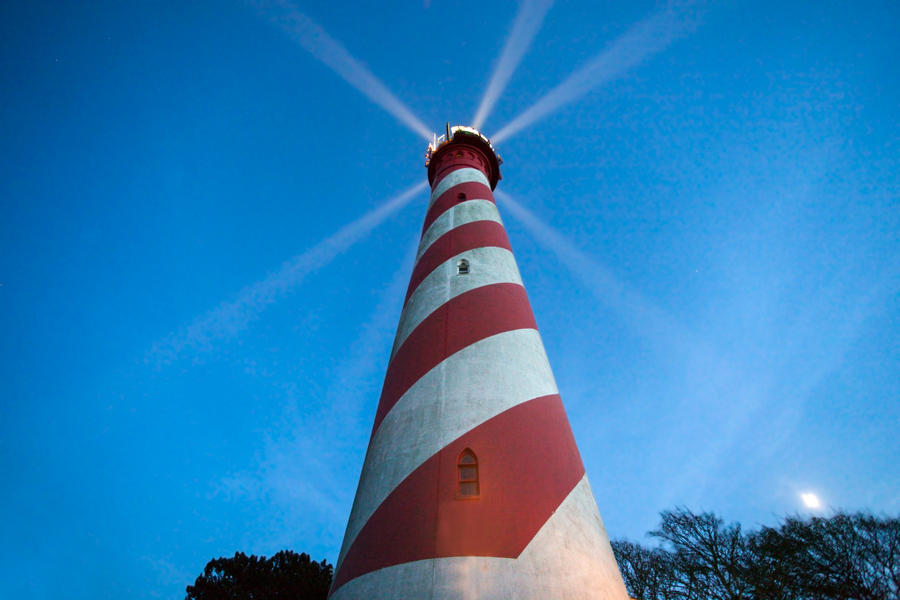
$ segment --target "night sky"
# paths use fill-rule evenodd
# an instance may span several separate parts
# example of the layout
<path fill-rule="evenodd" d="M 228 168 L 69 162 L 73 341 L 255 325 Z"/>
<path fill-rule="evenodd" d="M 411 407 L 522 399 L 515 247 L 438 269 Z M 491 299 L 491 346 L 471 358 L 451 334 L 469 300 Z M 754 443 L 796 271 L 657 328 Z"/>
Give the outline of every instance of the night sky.
<path fill-rule="evenodd" d="M 6 596 L 17 598 L 179 598 L 210 558 L 241 552 L 269 555 L 286 548 L 335 561 L 358 479 L 426 205 L 424 154 L 429 132 L 479 119 L 504 160 L 497 199 L 609 535 L 643 541 L 663 510 L 680 504 L 756 528 L 786 515 L 861 510 L 897 515 L 900 510 L 900 8 L 898 2 L 592 2 L 380 2 L 376 3 L 180 2 L 5 2 L 0 10 L 0 417 L 0 568 Z M 805 507 L 800 494 L 816 493 L 822 508 Z M 494 74 L 495 103 L 482 101 Z"/>

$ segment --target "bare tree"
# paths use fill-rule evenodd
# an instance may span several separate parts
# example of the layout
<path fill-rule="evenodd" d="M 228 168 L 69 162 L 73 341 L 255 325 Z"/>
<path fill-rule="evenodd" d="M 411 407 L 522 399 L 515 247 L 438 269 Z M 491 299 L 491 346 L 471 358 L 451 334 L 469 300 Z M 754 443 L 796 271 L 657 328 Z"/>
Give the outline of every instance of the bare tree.
<path fill-rule="evenodd" d="M 806 521 L 792 516 L 777 528 L 765 527 L 750 540 L 759 563 L 770 567 L 770 573 L 777 575 L 777 582 L 789 597 L 829 600 L 896 600 L 900 595 L 900 521 L 860 514 L 838 514 L 829 518 L 816 517 Z"/>
<path fill-rule="evenodd" d="M 614 548 L 627 588 L 633 597 L 645 600 L 900 600 L 900 520 L 861 514 L 845 514 L 807 519 L 792 516 L 776 527 L 762 527 L 759 531 L 743 534 L 739 524 L 724 525 L 723 521 L 711 513 L 696 514 L 684 508 L 662 512 L 660 528 L 650 533 L 663 542 L 662 548 L 649 549 L 626 541 L 615 541 Z"/>
<path fill-rule="evenodd" d="M 752 598 L 753 585 L 746 578 L 750 556 L 746 538 L 742 534 L 740 524 L 724 525 L 722 520 L 711 513 L 696 514 L 685 508 L 681 507 L 661 514 L 661 526 L 650 534 L 670 544 L 676 588 L 679 598 L 702 598 L 710 600 L 740 600 Z"/>
<path fill-rule="evenodd" d="M 640 600 L 675 600 L 680 597 L 676 595 L 674 588 L 673 566 L 670 554 L 659 548 L 649 549 L 624 540 L 616 540 L 612 542 L 612 547 L 618 563 L 627 588 L 631 596 Z"/>

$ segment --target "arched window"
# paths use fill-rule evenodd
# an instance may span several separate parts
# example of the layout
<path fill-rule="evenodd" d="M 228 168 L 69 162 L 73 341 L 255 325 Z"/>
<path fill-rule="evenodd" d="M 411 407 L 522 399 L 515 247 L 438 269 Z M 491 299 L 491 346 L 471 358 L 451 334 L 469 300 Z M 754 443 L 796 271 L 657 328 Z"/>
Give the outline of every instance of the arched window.
<path fill-rule="evenodd" d="M 467 448 L 460 455 L 458 459 L 458 498 L 478 498 L 480 491 L 479 485 L 478 466 L 477 457 L 471 449 Z"/>
<path fill-rule="evenodd" d="M 465 259 L 461 259 L 458 263 L 458 275 L 464 275 L 469 273 L 469 262 Z"/>

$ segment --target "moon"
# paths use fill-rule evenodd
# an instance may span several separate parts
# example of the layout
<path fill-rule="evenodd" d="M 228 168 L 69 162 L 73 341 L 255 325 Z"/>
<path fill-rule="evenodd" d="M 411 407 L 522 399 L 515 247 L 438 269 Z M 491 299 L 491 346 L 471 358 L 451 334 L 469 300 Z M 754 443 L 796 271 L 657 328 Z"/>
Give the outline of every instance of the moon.
<path fill-rule="evenodd" d="M 815 493 L 810 492 L 801 493 L 801 498 L 804 504 L 808 508 L 813 509 L 817 509 L 821 507 L 821 501 Z"/>

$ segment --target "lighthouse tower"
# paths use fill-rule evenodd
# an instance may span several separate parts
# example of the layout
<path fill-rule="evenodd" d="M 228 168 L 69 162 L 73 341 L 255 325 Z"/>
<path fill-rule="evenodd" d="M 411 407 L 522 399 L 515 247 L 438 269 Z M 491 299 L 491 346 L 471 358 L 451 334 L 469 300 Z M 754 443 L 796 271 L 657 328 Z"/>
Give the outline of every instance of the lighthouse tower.
<path fill-rule="evenodd" d="M 581 599 L 624 600 L 628 598 L 583 467 L 492 192 L 500 178 L 500 160 L 487 138 L 472 128 L 448 126 L 446 134 L 430 145 L 425 159 L 432 191 L 417 254 L 373 426 L 373 430 L 330 593 L 332 600 L 504 599 L 567 600 Z"/>

